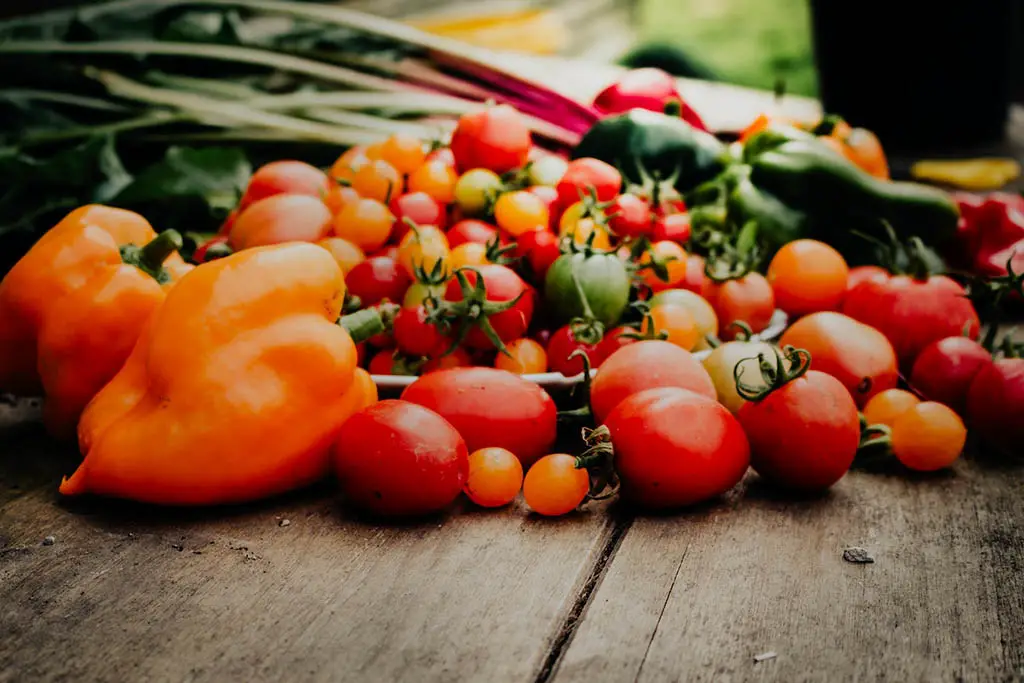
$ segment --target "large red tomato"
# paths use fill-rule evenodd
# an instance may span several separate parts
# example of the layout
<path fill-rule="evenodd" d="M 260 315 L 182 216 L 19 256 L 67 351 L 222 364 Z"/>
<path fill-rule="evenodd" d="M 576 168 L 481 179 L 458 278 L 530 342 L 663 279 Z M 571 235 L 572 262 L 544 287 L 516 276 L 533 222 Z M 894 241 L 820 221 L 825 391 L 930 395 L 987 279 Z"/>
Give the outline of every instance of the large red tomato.
<path fill-rule="evenodd" d="M 453 134 L 450 147 L 458 169 L 462 172 L 476 168 L 485 168 L 500 174 L 525 166 L 528 159 L 531 145 L 530 133 L 520 113 L 510 106 L 504 105 L 488 106 L 478 111 L 466 114 L 461 117 Z"/>

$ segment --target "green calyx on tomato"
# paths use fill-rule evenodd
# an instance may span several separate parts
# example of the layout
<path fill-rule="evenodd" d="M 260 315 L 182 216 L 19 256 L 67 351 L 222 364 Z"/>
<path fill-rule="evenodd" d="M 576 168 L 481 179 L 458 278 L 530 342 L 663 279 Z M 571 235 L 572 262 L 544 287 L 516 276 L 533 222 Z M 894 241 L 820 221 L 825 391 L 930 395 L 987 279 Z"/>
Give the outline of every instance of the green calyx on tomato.
<path fill-rule="evenodd" d="M 437 325 L 444 335 L 455 329 L 454 337 L 451 346 L 441 355 L 448 355 L 460 346 L 472 329 L 479 328 L 487 338 L 499 351 L 507 356 L 512 357 L 500 336 L 489 321 L 490 317 L 514 308 L 528 291 L 524 290 L 511 300 L 497 302 L 488 300 L 486 287 L 483 277 L 473 268 L 461 268 L 455 271 L 454 276 L 461 292 L 461 300 L 457 301 L 439 300 L 433 297 L 428 303 L 428 322 Z M 467 269 L 476 273 L 475 283 L 471 283 L 466 275 Z"/>
<path fill-rule="evenodd" d="M 445 285 L 450 277 L 445 263 L 441 260 L 437 260 L 429 272 L 425 269 L 421 263 L 414 266 L 414 281 L 406 291 L 403 301 L 403 307 L 411 307 L 419 305 L 432 298 L 440 298 L 443 294 Z"/>
<path fill-rule="evenodd" d="M 508 265 L 514 263 L 520 259 L 508 256 L 508 254 L 516 249 L 517 245 L 513 242 L 502 245 L 500 237 L 496 236 L 486 243 L 485 257 L 488 262 L 501 265 Z"/>
<path fill-rule="evenodd" d="M 733 373 L 737 394 L 746 401 L 755 403 L 761 401 L 773 392 L 781 388 L 790 382 L 802 376 L 810 369 L 811 357 L 808 351 L 787 346 L 781 351 L 773 347 L 774 363 L 768 359 L 767 354 L 762 352 L 756 356 L 743 359 L 736 363 Z M 751 384 L 743 381 L 744 367 L 750 361 L 757 361 L 764 386 Z"/>
<path fill-rule="evenodd" d="M 626 266 L 620 258 L 612 253 L 595 250 L 587 246 L 570 245 L 570 252 L 562 255 L 549 268 L 545 277 L 544 291 L 545 299 L 556 319 L 573 325 L 578 341 L 595 344 L 599 342 L 604 330 L 615 325 L 628 308 L 631 288 L 631 278 Z"/>

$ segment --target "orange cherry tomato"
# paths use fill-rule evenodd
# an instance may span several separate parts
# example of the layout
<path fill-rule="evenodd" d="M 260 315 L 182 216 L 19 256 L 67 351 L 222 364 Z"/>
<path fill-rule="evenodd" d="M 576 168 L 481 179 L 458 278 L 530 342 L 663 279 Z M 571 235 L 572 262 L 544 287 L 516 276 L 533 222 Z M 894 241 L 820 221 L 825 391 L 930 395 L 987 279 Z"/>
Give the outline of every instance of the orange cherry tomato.
<path fill-rule="evenodd" d="M 949 467 L 959 458 L 966 441 L 967 431 L 961 419 L 951 408 L 937 402 L 927 401 L 914 405 L 896 419 L 891 426 L 891 451 L 901 463 L 910 469 L 920 471 L 933 471 Z"/>
<path fill-rule="evenodd" d="M 469 457 L 469 469 L 464 491 L 470 500 L 481 507 L 498 507 L 506 505 L 514 499 L 522 487 L 524 475 L 521 462 L 511 451 L 500 447 L 486 447 L 473 452 Z"/>
<path fill-rule="evenodd" d="M 370 161 L 382 160 L 383 143 L 376 143 L 369 145 L 365 148 L 365 154 Z"/>
<path fill-rule="evenodd" d="M 548 207 L 538 195 L 525 190 L 520 190 L 501 194 L 496 201 L 494 207 L 494 215 L 496 224 L 514 238 L 526 233 L 547 228 L 549 217 Z"/>
<path fill-rule="evenodd" d="M 402 193 L 403 189 L 402 177 L 396 169 L 384 160 L 377 160 L 363 166 L 356 171 L 351 181 L 351 186 L 361 197 L 374 199 L 386 203 L 392 198 Z"/>
<path fill-rule="evenodd" d="M 700 340 L 700 329 L 693 315 L 687 307 L 678 304 L 666 303 L 650 307 L 649 317 L 645 317 L 640 333 L 647 335 L 652 324 L 656 333 L 667 333 L 667 341 L 688 351 L 692 350 Z"/>
<path fill-rule="evenodd" d="M 385 244 L 390 236 L 395 219 L 388 207 L 376 199 L 362 198 L 345 206 L 334 218 L 333 227 L 335 235 L 351 242 L 367 253 L 375 252 Z"/>
<path fill-rule="evenodd" d="M 563 230 L 561 228 L 559 237 L 565 237 L 571 235 L 574 243 L 581 245 L 588 243 L 591 239 L 591 234 L 594 235 L 591 245 L 596 249 L 607 250 L 611 249 L 610 236 L 606 229 L 591 218 L 583 218 Z"/>
<path fill-rule="evenodd" d="M 328 237 L 316 243 L 330 252 L 342 269 L 343 273 L 347 273 L 356 265 L 366 259 L 366 255 L 359 246 L 345 239 L 337 237 Z"/>
<path fill-rule="evenodd" d="M 454 199 L 454 190 L 458 177 L 453 167 L 441 160 L 434 160 L 425 163 L 411 173 L 408 178 L 408 192 L 423 192 L 442 204 L 451 204 Z"/>
<path fill-rule="evenodd" d="M 846 155 L 860 167 L 873 176 L 882 179 L 890 179 L 890 171 L 886 155 L 880 141 L 873 131 L 862 128 L 853 128 L 845 138 L 845 147 Z"/>
<path fill-rule="evenodd" d="M 322 199 L 324 203 L 335 216 L 338 213 L 348 204 L 352 203 L 360 198 L 358 193 L 353 188 L 334 182 L 331 188 Z"/>
<path fill-rule="evenodd" d="M 450 353 L 429 360 L 422 368 L 422 373 L 425 374 L 436 371 L 459 367 L 468 367 L 472 365 L 472 359 L 468 352 L 460 347 L 455 349 Z"/>
<path fill-rule="evenodd" d="M 670 289 L 678 286 L 686 279 L 687 265 L 687 254 L 683 247 L 673 241 L 658 241 L 653 244 L 640 260 L 640 266 L 649 265 L 653 260 L 662 265 L 667 279 L 662 279 L 655 268 L 647 269 L 642 271 L 644 282 L 655 291 Z"/>
<path fill-rule="evenodd" d="M 418 267 L 430 274 L 438 262 L 447 262 L 450 255 L 448 240 L 443 231 L 432 225 L 418 226 L 415 230 L 411 230 L 402 238 L 398 248 L 398 261 L 414 279 Z"/>
<path fill-rule="evenodd" d="M 800 316 L 815 312 L 839 309 L 846 291 L 849 269 L 841 254 L 831 246 L 815 240 L 801 239 L 786 244 L 775 254 L 767 270 L 767 279 L 774 291 L 776 305 L 791 316 Z"/>
<path fill-rule="evenodd" d="M 449 266 L 453 271 L 462 267 L 483 265 L 489 262 L 487 258 L 487 246 L 476 242 L 463 242 L 450 251 Z"/>
<path fill-rule="evenodd" d="M 576 458 L 570 454 L 559 453 L 544 456 L 534 463 L 527 473 L 523 483 L 523 495 L 528 506 L 537 513 L 547 516 L 560 516 L 575 510 L 584 500 L 589 490 L 589 476 L 586 470 L 576 468 Z"/>
<path fill-rule="evenodd" d="M 406 175 L 412 173 L 424 163 L 426 158 L 425 145 L 423 141 L 413 136 L 399 133 L 390 137 L 381 144 L 380 151 L 381 159 L 389 164 L 401 174 Z"/>
<path fill-rule="evenodd" d="M 495 367 L 501 369 L 518 374 L 535 374 L 544 373 L 547 369 L 547 355 L 543 346 L 535 340 L 528 338 L 519 338 L 505 345 L 509 355 L 498 353 L 495 359 Z"/>
<path fill-rule="evenodd" d="M 253 202 L 237 216 L 228 236 L 228 244 L 235 251 L 256 247 L 294 241 L 317 242 L 330 234 L 332 217 L 328 208 L 319 198 L 304 194 L 275 194 Z"/>
<path fill-rule="evenodd" d="M 881 392 L 872 397 L 863 408 L 863 414 L 868 425 L 885 425 L 891 428 L 897 418 L 921 402 L 919 398 L 913 394 L 904 390 L 893 388 Z"/>
<path fill-rule="evenodd" d="M 740 278 L 718 282 L 705 278 L 702 287 L 701 294 L 713 307 L 718 318 L 721 339 L 730 341 L 735 335 L 735 329 L 731 327 L 732 323 L 739 321 L 745 322 L 755 333 L 764 330 L 770 322 L 775 310 L 775 300 L 772 288 L 760 273 L 751 272 Z"/>
<path fill-rule="evenodd" d="M 370 163 L 371 159 L 367 156 L 365 147 L 358 146 L 351 148 L 345 152 L 335 161 L 330 170 L 329 175 L 337 181 L 350 182 L 358 170 Z"/>

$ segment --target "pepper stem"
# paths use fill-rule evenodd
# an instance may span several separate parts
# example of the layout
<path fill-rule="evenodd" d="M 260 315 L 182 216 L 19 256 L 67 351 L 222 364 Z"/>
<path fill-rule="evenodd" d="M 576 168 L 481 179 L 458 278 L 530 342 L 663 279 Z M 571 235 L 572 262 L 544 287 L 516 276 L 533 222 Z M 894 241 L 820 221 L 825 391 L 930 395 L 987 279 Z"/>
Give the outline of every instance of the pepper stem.
<path fill-rule="evenodd" d="M 773 347 L 774 363 L 769 360 L 763 351 L 756 356 L 740 360 L 735 366 L 733 372 L 737 393 L 742 398 L 751 402 L 759 402 L 775 391 L 805 374 L 811 365 L 811 354 L 806 350 L 787 346 L 781 351 Z M 765 386 L 750 385 L 743 381 L 744 365 L 751 361 L 757 361 Z"/>
<path fill-rule="evenodd" d="M 382 318 L 378 311 L 373 309 L 364 309 L 351 314 L 340 317 L 337 324 L 347 331 L 352 339 L 357 344 L 375 335 L 385 331 L 385 326 Z"/>
<path fill-rule="evenodd" d="M 183 238 L 177 231 L 169 229 L 158 234 L 153 240 L 141 247 L 131 244 L 120 246 L 120 253 L 124 263 L 135 266 L 152 277 L 160 284 L 164 284 L 170 281 L 170 276 L 163 266 L 164 261 L 183 247 Z"/>

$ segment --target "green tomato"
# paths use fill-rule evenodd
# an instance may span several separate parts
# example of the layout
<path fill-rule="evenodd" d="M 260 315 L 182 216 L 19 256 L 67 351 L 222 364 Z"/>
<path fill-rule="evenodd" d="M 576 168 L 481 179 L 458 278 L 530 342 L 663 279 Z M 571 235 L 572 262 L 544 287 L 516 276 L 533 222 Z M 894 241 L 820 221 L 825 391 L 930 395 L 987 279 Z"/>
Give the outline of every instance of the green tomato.
<path fill-rule="evenodd" d="M 711 348 L 708 337 L 717 337 L 719 330 L 719 322 L 713 307 L 706 299 L 692 291 L 683 289 L 671 289 L 661 291 L 653 296 L 650 301 L 651 306 L 668 303 L 680 305 L 688 309 L 697 324 L 700 335 L 700 340 L 693 350 L 699 351 Z"/>
<path fill-rule="evenodd" d="M 455 202 L 466 216 L 478 216 L 484 213 L 492 199 L 496 197 L 503 190 L 503 184 L 501 178 L 491 170 L 480 168 L 468 170 L 457 181 L 454 188 L 454 194 Z"/>
<path fill-rule="evenodd" d="M 711 378 L 716 390 L 718 401 L 735 415 L 746 401 L 737 393 L 734 373 L 736 365 L 741 361 L 757 357 L 759 353 L 765 353 L 770 361 L 774 362 L 775 356 L 772 345 L 765 342 L 743 341 L 730 341 L 716 348 L 702 361 L 704 366 Z M 744 383 L 753 387 L 764 387 L 765 383 L 756 361 L 752 360 L 744 363 L 742 376 Z"/>
<path fill-rule="evenodd" d="M 567 323 L 574 318 L 586 316 L 586 310 L 573 281 L 573 271 L 594 317 L 610 329 L 618 322 L 628 306 L 630 290 L 630 277 L 622 260 L 612 253 L 592 254 L 577 253 L 561 255 L 549 268 L 545 278 L 544 291 L 545 300 L 553 316 L 561 323 Z"/>
<path fill-rule="evenodd" d="M 557 156 L 552 155 L 545 156 L 531 163 L 527 171 L 528 181 L 533 185 L 549 186 L 553 187 L 557 185 L 564 175 L 568 166 L 568 162 Z"/>
<path fill-rule="evenodd" d="M 445 290 L 445 284 L 427 284 L 420 282 L 413 282 L 413 284 L 407 289 L 402 302 L 402 307 L 414 307 L 418 306 L 432 296 L 441 299 Z"/>

